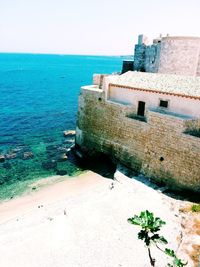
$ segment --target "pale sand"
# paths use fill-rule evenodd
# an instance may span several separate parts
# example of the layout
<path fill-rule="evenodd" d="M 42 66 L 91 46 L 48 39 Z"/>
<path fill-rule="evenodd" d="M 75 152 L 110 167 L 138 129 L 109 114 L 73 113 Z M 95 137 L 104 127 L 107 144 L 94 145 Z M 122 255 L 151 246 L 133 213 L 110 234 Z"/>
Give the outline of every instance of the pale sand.
<path fill-rule="evenodd" d="M 159 192 L 136 180 L 128 178 L 119 171 L 116 172 L 117 181 L 114 182 L 114 188 L 111 187 L 112 180 L 106 179 L 95 173 L 89 172 L 77 178 L 57 183 L 32 194 L 32 195 L 19 198 L 0 205 L 0 267 L 7 267 L 109 267 L 114 267 L 118 266 L 129 267 L 150 267 L 146 250 L 143 245 L 142 241 L 137 240 L 137 236 L 138 228 L 127 223 L 127 218 L 139 213 L 143 210 L 149 209 L 168 223 L 163 228 L 163 235 L 169 240 L 169 246 L 176 250 L 179 245 L 177 238 L 181 233 L 179 212 L 178 214 L 179 202 L 175 201 Z M 165 257 L 158 250 L 152 250 L 158 261 L 157 267 L 162 267 L 166 266 L 166 262 Z"/>
<path fill-rule="evenodd" d="M 35 183 L 31 186 L 43 186 L 44 182 L 46 185 L 38 191 L 34 191 L 28 195 L 23 196 L 0 204 L 0 223 L 7 221 L 10 219 L 30 211 L 34 208 L 36 208 L 40 205 L 44 205 L 52 203 L 61 199 L 80 192 L 85 190 L 89 190 L 89 189 L 97 184 L 103 183 L 102 176 L 99 175 L 88 170 L 88 172 L 76 177 L 70 178 L 66 177 L 66 181 L 59 181 L 60 177 L 58 176 L 53 176 L 48 178 L 42 179 Z"/>

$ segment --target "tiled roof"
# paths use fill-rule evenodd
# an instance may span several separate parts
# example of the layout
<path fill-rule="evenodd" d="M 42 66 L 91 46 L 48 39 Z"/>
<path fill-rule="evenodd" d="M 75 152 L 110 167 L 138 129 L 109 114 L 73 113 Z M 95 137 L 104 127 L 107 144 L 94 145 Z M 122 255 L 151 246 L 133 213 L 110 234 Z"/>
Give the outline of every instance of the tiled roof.
<path fill-rule="evenodd" d="M 169 94 L 199 98 L 200 100 L 200 77 L 185 76 L 179 75 L 164 74 L 154 73 L 149 73 L 141 72 L 130 71 L 118 76 L 114 76 L 111 80 L 113 85 L 117 85 L 150 91 L 155 92 L 167 93 Z"/>

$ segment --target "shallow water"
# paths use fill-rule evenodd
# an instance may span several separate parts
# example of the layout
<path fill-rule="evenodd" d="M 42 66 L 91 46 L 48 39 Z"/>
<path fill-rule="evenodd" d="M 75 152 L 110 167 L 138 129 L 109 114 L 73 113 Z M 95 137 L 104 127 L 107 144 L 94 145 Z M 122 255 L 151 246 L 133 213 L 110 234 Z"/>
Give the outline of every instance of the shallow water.
<path fill-rule="evenodd" d="M 0 155 L 7 155 L 5 162 L 0 163 L 0 199 L 10 198 L 23 191 L 32 180 L 57 174 L 61 175 L 68 174 L 70 177 L 82 171 L 72 160 L 62 161 L 62 156 L 73 143 L 73 136 L 65 139 L 62 132 L 67 129 L 75 129 L 79 90 L 81 85 L 92 84 L 92 73 L 109 73 L 121 71 L 122 57 L 116 57 L 53 55 L 21 54 L 0 54 Z"/>

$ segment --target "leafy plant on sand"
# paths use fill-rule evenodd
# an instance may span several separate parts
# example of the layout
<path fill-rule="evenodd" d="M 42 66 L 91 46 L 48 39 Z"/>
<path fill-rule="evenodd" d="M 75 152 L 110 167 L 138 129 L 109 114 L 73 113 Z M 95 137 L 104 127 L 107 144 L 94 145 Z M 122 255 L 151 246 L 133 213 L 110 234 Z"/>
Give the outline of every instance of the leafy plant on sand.
<path fill-rule="evenodd" d="M 134 216 L 134 217 L 128 219 L 128 222 L 134 225 L 138 225 L 142 228 L 138 234 L 138 239 L 139 239 L 143 240 L 148 250 L 148 254 L 150 261 L 151 266 L 155 266 L 155 262 L 156 262 L 155 258 L 152 257 L 151 250 L 151 245 L 155 246 L 164 253 L 168 256 L 172 258 L 172 263 L 168 263 L 166 267 L 182 267 L 186 265 L 187 265 L 187 263 L 183 263 L 182 260 L 177 257 L 174 251 L 168 248 L 163 249 L 158 245 L 166 245 L 168 242 L 164 237 L 158 234 L 162 226 L 166 224 L 166 223 L 159 218 L 153 216 L 155 215 L 147 210 L 142 212 L 141 212 L 139 216 L 135 215 Z"/>
<path fill-rule="evenodd" d="M 191 209 L 193 213 L 194 212 L 200 212 L 200 204 L 193 204 Z"/>

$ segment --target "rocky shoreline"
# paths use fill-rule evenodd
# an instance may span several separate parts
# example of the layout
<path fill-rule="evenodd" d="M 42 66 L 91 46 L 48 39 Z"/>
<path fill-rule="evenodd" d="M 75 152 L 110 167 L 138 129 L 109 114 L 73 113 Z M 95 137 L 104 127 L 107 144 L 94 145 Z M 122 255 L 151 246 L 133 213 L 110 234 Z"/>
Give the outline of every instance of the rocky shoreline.
<path fill-rule="evenodd" d="M 13 184 L 17 181 L 27 181 L 33 178 L 39 178 L 52 175 L 58 175 L 62 176 L 66 175 L 70 176 L 76 174 L 76 172 L 81 170 L 76 164 L 75 156 L 72 152 L 75 142 L 75 130 L 65 130 L 61 136 L 61 132 L 58 140 L 55 140 L 52 136 L 51 139 L 47 136 L 45 140 L 39 142 L 33 145 L 33 144 L 22 143 L 8 148 L 0 151 L 0 186 L 9 186 Z M 4 198 L 3 194 L 0 189 L 0 199 Z M 13 195 L 9 196 L 13 198 Z"/>
<path fill-rule="evenodd" d="M 51 157 L 55 157 L 59 160 L 66 159 L 66 152 L 67 154 L 74 145 L 75 134 L 75 130 L 68 130 L 63 132 L 63 136 L 68 139 L 66 139 L 61 145 L 50 145 L 46 146 L 46 151 L 50 158 Z M 34 154 L 30 147 L 24 144 L 11 149 L 6 151 L 4 154 L 0 154 L 0 163 L 3 163 L 13 159 L 19 159 L 26 160 L 34 158 Z"/>

